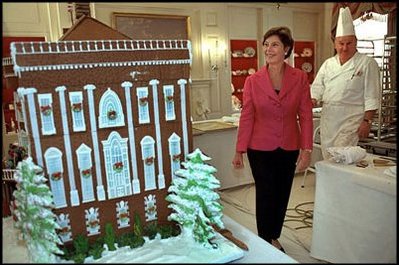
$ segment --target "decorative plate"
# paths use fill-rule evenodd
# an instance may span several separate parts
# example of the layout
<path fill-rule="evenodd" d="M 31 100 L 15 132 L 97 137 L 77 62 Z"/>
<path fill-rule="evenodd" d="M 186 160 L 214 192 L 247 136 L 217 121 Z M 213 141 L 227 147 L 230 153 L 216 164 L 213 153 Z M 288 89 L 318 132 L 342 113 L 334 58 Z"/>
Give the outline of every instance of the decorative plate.
<path fill-rule="evenodd" d="M 232 54 L 233 57 L 243 57 L 243 51 L 241 50 L 234 50 Z"/>
<path fill-rule="evenodd" d="M 311 57 L 313 54 L 312 50 L 309 48 L 304 48 L 302 53 L 303 57 Z"/>
<path fill-rule="evenodd" d="M 306 62 L 301 65 L 302 70 L 308 73 L 312 71 L 313 67 L 312 66 L 309 62 Z"/>
<path fill-rule="evenodd" d="M 255 50 L 255 49 L 251 47 L 248 47 L 244 49 L 244 55 L 245 53 L 248 57 L 252 57 L 255 56 L 256 51 Z"/>
<path fill-rule="evenodd" d="M 248 70 L 248 74 L 251 75 L 255 73 L 257 71 L 253 68 L 249 68 Z"/>

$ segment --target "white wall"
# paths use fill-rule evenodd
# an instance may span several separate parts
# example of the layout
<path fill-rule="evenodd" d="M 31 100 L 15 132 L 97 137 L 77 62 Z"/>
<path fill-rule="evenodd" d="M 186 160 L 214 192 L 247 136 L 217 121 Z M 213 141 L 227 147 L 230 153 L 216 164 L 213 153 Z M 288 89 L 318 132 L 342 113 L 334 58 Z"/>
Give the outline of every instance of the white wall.
<path fill-rule="evenodd" d="M 284 25 L 292 28 L 294 38 L 307 39 L 316 41 L 316 66 L 319 66 L 322 61 L 333 54 L 332 44 L 329 38 L 330 18 L 332 3 L 281 3 L 278 9 L 275 3 L 199 3 L 117 3 L 95 2 L 90 4 L 92 16 L 107 25 L 112 26 L 112 12 L 131 13 L 140 13 L 188 16 L 190 23 L 190 37 L 193 49 L 193 62 L 191 76 L 192 81 L 191 92 L 191 108 L 194 120 L 202 119 L 195 114 L 200 103 L 206 109 L 211 109 L 206 118 L 212 119 L 231 114 L 231 93 L 230 58 L 225 58 L 224 50 L 229 50 L 229 39 L 254 39 L 261 40 L 263 35 L 270 27 Z M 67 10 L 67 2 L 57 3 L 9 3 L 3 3 L 3 36 L 44 36 L 47 41 L 56 41 L 61 37 L 64 28 L 69 28 L 72 24 L 70 14 Z M 212 72 L 209 68 L 208 48 L 215 44 L 217 40 L 219 47 L 216 60 L 218 71 Z M 259 66 L 264 65 L 264 58 L 259 56 Z M 259 45 L 258 50 L 262 49 Z"/>

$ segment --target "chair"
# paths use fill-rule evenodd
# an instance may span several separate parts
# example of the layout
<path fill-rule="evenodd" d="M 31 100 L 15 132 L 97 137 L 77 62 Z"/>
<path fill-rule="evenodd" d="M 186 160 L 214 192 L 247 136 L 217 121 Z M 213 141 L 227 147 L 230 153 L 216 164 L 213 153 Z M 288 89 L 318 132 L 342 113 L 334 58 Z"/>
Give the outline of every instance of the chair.
<path fill-rule="evenodd" d="M 2 217 L 6 217 L 12 215 L 12 212 L 11 207 L 13 199 L 13 192 L 16 188 L 16 183 L 14 177 L 14 175 L 16 171 L 16 169 L 3 169 L 2 176 L 2 199 L 3 208 Z"/>
<path fill-rule="evenodd" d="M 308 171 L 315 173 L 315 171 L 314 164 L 318 161 L 323 160 L 321 151 L 320 138 L 320 126 L 318 126 L 314 129 L 313 136 L 313 149 L 310 166 L 306 169 L 304 173 L 302 182 L 301 187 L 304 188 L 305 184 L 306 177 L 308 173 Z"/>

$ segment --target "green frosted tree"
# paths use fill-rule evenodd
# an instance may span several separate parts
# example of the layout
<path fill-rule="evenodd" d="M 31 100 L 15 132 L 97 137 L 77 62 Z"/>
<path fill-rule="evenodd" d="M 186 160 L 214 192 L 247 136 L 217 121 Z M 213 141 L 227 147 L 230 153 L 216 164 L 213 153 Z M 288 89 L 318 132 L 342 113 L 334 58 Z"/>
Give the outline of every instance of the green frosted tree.
<path fill-rule="evenodd" d="M 195 151 L 187 155 L 188 161 L 182 163 L 184 169 L 180 169 L 175 172 L 176 176 L 168 190 L 169 194 L 165 199 L 171 203 L 167 206 L 174 210 L 168 217 L 168 220 L 178 222 L 182 228 L 182 234 L 189 233 L 196 241 L 201 243 L 208 247 L 217 247 L 209 241 L 215 236 L 214 224 L 220 228 L 225 228 L 222 221 L 223 213 L 222 215 L 223 206 L 219 203 L 220 195 L 214 190 L 220 187 L 220 182 L 212 175 L 217 171 L 213 166 L 203 163 L 211 159 L 205 155 L 197 148 Z"/>
<path fill-rule="evenodd" d="M 58 247 L 62 243 L 55 230 L 60 228 L 56 221 L 55 215 L 52 211 L 54 206 L 52 194 L 49 188 L 45 183 L 48 180 L 44 177 L 42 168 L 34 164 L 31 157 L 19 162 L 17 170 L 15 177 L 17 189 L 13 194 L 15 198 L 16 207 L 15 212 L 17 219 L 15 226 L 20 230 L 22 237 L 26 242 L 30 261 L 36 263 L 52 263 L 56 262 L 56 254 L 64 254 Z"/>

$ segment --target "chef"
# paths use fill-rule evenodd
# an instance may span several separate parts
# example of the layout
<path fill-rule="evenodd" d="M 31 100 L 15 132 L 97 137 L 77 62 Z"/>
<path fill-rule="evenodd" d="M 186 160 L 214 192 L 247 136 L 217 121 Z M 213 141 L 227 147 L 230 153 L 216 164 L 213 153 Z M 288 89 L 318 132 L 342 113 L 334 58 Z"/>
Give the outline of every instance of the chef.
<path fill-rule="evenodd" d="M 357 51 L 357 40 L 350 11 L 348 7 L 340 8 L 335 39 L 334 44 L 337 54 L 324 62 L 319 70 L 311 87 L 311 92 L 312 102 L 314 107 L 322 105 L 322 109 L 320 123 L 320 136 L 322 153 L 325 160 L 331 157 L 325 149 L 329 147 L 356 146 L 359 140 L 368 137 L 372 123 L 373 117 L 379 106 L 380 98 L 380 76 L 378 64 L 374 59 L 362 54 Z"/>

